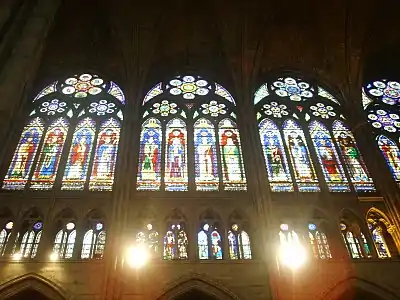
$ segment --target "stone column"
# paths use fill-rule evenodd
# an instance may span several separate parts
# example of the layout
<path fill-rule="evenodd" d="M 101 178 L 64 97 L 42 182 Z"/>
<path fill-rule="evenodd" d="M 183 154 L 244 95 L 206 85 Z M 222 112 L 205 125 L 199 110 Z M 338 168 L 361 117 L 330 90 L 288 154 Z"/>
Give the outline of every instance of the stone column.
<path fill-rule="evenodd" d="M 11 139 L 10 132 L 13 126 L 21 127 L 19 119 L 22 110 L 23 104 L 26 100 L 26 88 L 30 86 L 32 82 L 41 59 L 44 42 L 56 11 L 62 0 L 39 0 L 36 6 L 33 10 L 22 31 L 21 36 L 0 74 L 0 137 L 6 145 Z M 5 146 L 0 153 L 0 160 L 4 159 L 4 155 L 7 151 Z M 3 4 L 0 4 L 0 11 Z M 12 1 L 7 0 L 6 3 Z"/>

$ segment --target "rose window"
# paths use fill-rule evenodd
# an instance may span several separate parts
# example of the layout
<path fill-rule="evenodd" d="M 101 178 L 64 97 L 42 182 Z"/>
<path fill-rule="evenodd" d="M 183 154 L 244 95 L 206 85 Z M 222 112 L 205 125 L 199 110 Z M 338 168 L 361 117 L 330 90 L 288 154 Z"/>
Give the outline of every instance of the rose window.
<path fill-rule="evenodd" d="M 176 114 L 177 112 L 177 104 L 175 103 L 170 103 L 166 100 L 164 100 L 160 102 L 162 103 L 157 103 L 153 104 L 154 109 L 153 110 L 152 112 L 155 114 L 159 114 L 162 116 L 167 116 L 170 114 Z"/>
<path fill-rule="evenodd" d="M 387 82 L 383 81 L 376 81 L 371 84 L 367 86 L 367 91 L 373 96 L 378 97 L 382 97 L 382 101 L 387 104 L 392 105 L 397 104 L 400 100 L 400 83 L 395 81 L 391 81 Z"/>
<path fill-rule="evenodd" d="M 90 106 L 89 112 L 91 113 L 95 113 L 99 116 L 112 113 L 116 110 L 115 109 L 116 105 L 113 103 L 111 103 L 106 100 L 100 100 L 98 103 L 96 102 L 91 103 Z"/>
<path fill-rule="evenodd" d="M 49 102 L 47 101 L 42 103 L 40 110 L 40 112 L 45 113 L 47 112 L 47 115 L 54 115 L 57 113 L 61 113 L 65 111 L 65 108 L 67 104 L 65 102 L 61 102 L 57 99 L 54 99 Z"/>
<path fill-rule="evenodd" d="M 305 98 L 310 98 L 313 96 L 312 89 L 308 83 L 304 82 L 298 82 L 294 79 L 289 77 L 285 79 L 281 78 L 273 83 L 272 88 L 278 96 L 283 97 L 289 97 L 293 101 L 300 101 Z"/>
<path fill-rule="evenodd" d="M 224 104 L 218 104 L 218 102 L 214 100 L 207 103 L 205 103 L 201 105 L 203 108 L 202 113 L 205 114 L 209 114 L 213 117 L 217 117 L 220 114 L 226 114 L 226 109 L 225 111 L 226 105 Z"/>
<path fill-rule="evenodd" d="M 289 114 L 287 110 L 287 106 L 282 104 L 278 104 L 277 102 L 271 102 L 271 103 L 263 105 L 263 110 L 266 115 L 271 116 L 278 118 L 282 118 L 282 116 L 286 116 Z"/>
<path fill-rule="evenodd" d="M 185 76 L 181 79 L 174 79 L 169 82 L 174 87 L 169 90 L 172 95 L 182 95 L 184 99 L 194 99 L 196 95 L 205 96 L 209 91 L 207 87 L 208 82 L 202 79 L 197 80 L 192 76 Z"/>
<path fill-rule="evenodd" d="M 311 111 L 314 116 L 318 116 L 324 119 L 328 119 L 331 117 L 337 116 L 336 115 L 336 114 L 333 107 L 328 105 L 326 107 L 325 105 L 321 103 L 318 103 L 315 105 L 310 106 Z"/>
<path fill-rule="evenodd" d="M 399 115 L 394 113 L 389 113 L 384 110 L 380 109 L 379 109 L 375 112 L 377 113 L 372 112 L 368 114 L 368 118 L 372 125 L 374 127 L 378 129 L 383 129 L 389 132 L 393 133 L 398 131 L 400 127 Z"/>
<path fill-rule="evenodd" d="M 89 74 L 82 74 L 78 78 L 72 77 L 65 80 L 66 86 L 62 89 L 62 93 L 68 95 L 72 95 L 76 98 L 83 98 L 88 96 L 88 94 L 95 95 L 99 94 L 102 90 L 101 86 L 104 82 L 102 78 L 94 77 Z"/>

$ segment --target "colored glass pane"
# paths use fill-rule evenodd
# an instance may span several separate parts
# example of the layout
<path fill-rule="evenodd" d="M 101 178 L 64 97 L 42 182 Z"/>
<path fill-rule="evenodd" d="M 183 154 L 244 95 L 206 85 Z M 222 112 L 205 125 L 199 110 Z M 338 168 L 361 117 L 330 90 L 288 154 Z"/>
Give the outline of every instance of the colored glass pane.
<path fill-rule="evenodd" d="M 255 105 L 263 99 L 269 95 L 268 87 L 267 84 L 263 84 L 256 92 L 254 96 L 254 105 Z"/>
<path fill-rule="evenodd" d="M 48 128 L 45 136 L 44 141 L 34 173 L 31 182 L 31 189 L 37 189 L 44 190 L 52 188 L 54 183 L 58 168 L 68 129 L 68 122 L 63 118 L 59 118 L 51 124 Z"/>
<path fill-rule="evenodd" d="M 161 82 L 157 84 L 146 94 L 146 96 L 144 98 L 142 105 L 143 105 L 150 100 L 158 95 L 163 93 L 162 87 L 162 83 Z"/>
<path fill-rule="evenodd" d="M 360 234 L 361 238 L 361 242 L 362 242 L 365 254 L 367 257 L 371 257 L 372 256 L 371 253 L 370 248 L 369 250 L 369 245 L 364 234 L 361 232 Z"/>
<path fill-rule="evenodd" d="M 218 165 L 217 158 L 216 145 L 215 130 L 213 125 L 208 119 L 198 119 L 194 125 L 194 140 L 195 162 L 195 174 L 196 190 L 203 191 L 213 191 L 218 190 L 219 186 Z"/>
<path fill-rule="evenodd" d="M 365 92 L 372 96 L 377 97 L 384 103 L 391 105 L 399 104 L 400 100 L 400 83 L 396 81 L 389 81 L 385 79 L 382 80 L 372 82 L 374 83 L 368 84 L 365 88 Z"/>
<path fill-rule="evenodd" d="M 98 135 L 97 144 L 89 186 L 89 190 L 99 190 L 108 191 L 112 190 L 114 179 L 114 173 L 120 135 L 120 123 L 112 118 L 102 122 Z"/>
<path fill-rule="evenodd" d="M 188 242 L 186 233 L 183 228 L 183 225 L 179 224 L 172 224 L 164 237 L 164 260 L 181 259 L 187 259 L 188 255 L 187 250 Z"/>
<path fill-rule="evenodd" d="M 310 133 L 317 155 L 319 161 L 328 187 L 329 191 L 336 192 L 349 192 L 350 188 L 342 166 L 337 153 L 330 134 L 326 127 L 321 123 L 316 121 L 312 121 L 309 127 Z"/>
<path fill-rule="evenodd" d="M 4 256 L 8 241 L 11 235 L 11 231 L 13 227 L 13 222 L 8 222 L 0 232 L 0 256 Z"/>
<path fill-rule="evenodd" d="M 390 257 L 390 253 L 389 252 L 384 238 L 382 234 L 382 229 L 381 227 L 378 227 L 370 229 L 372 237 L 374 243 L 378 254 L 380 258 L 386 258 Z"/>
<path fill-rule="evenodd" d="M 239 235 L 239 242 L 241 257 L 243 259 L 250 259 L 252 258 L 250 241 L 249 236 L 245 231 L 241 231 Z"/>
<path fill-rule="evenodd" d="M 343 122 L 339 121 L 335 121 L 332 126 L 333 130 L 333 134 L 337 145 L 338 145 L 340 153 L 344 161 L 347 170 L 350 176 L 350 178 L 355 190 L 358 192 L 365 191 L 376 191 L 371 177 L 368 171 L 362 156 L 356 144 L 355 139 L 352 133 L 349 129 Z"/>
<path fill-rule="evenodd" d="M 188 188 L 187 159 L 187 139 L 186 124 L 181 119 L 173 119 L 166 125 L 166 142 L 165 176 L 164 178 L 166 191 L 186 191 Z"/>
<path fill-rule="evenodd" d="M 52 93 L 56 91 L 57 82 L 54 82 L 46 87 L 35 97 L 33 101 L 35 101 L 41 98 L 42 97 Z"/>
<path fill-rule="evenodd" d="M 239 247 L 237 239 L 237 237 L 232 231 L 228 231 L 228 235 L 229 253 L 230 259 L 239 259 Z"/>
<path fill-rule="evenodd" d="M 202 96 L 209 94 L 209 85 L 207 81 L 198 76 L 195 77 L 191 76 L 179 76 L 169 82 L 170 86 L 169 93 L 176 96 L 181 94 L 183 98 L 187 100 L 195 99 L 197 95 Z"/>
<path fill-rule="evenodd" d="M 234 99 L 230 93 L 223 87 L 220 85 L 216 83 L 214 84 L 216 85 L 215 94 L 216 94 L 222 97 L 231 102 L 235 105 L 235 103 Z"/>
<path fill-rule="evenodd" d="M 82 190 L 86 182 L 90 158 L 92 151 L 93 143 L 95 136 L 96 124 L 92 119 L 87 118 L 78 123 L 74 133 L 63 180 L 62 185 L 62 189 L 69 190 Z"/>
<path fill-rule="evenodd" d="M 108 93 L 113 96 L 117 99 L 123 104 L 125 104 L 125 98 L 124 94 L 118 85 L 111 81 L 110 83 L 110 87 Z"/>
<path fill-rule="evenodd" d="M 273 121 L 266 119 L 259 123 L 259 127 L 260 139 L 261 141 L 270 184 L 271 190 L 275 192 L 280 192 L 293 191 L 293 185 L 283 144 L 280 132 Z"/>
<path fill-rule="evenodd" d="M 378 129 L 382 129 L 386 131 L 391 133 L 395 133 L 399 131 L 400 127 L 400 117 L 397 113 L 389 112 L 377 106 L 372 108 L 367 111 L 367 117 L 369 122 L 374 128 Z"/>
<path fill-rule="evenodd" d="M 152 118 L 145 121 L 142 126 L 140 141 L 140 147 L 137 180 L 137 190 L 151 190 L 156 191 L 160 189 L 161 179 L 161 151 L 162 139 L 161 122 Z"/>
<path fill-rule="evenodd" d="M 296 79 L 288 77 L 286 78 L 280 78 L 271 85 L 271 89 L 280 97 L 289 97 L 293 101 L 299 101 L 306 100 L 313 97 L 314 91 L 310 84 L 299 79 Z"/>
<path fill-rule="evenodd" d="M 28 180 L 34 159 L 35 159 L 40 141 L 43 134 L 44 126 L 43 122 L 40 118 L 35 118 L 26 125 L 22 133 L 18 144 L 3 183 L 3 189 L 23 189 L 25 186 Z"/>
<path fill-rule="evenodd" d="M 377 138 L 378 145 L 380 150 L 386 161 L 386 162 L 390 169 L 394 178 L 397 182 L 400 182 L 400 151 L 398 147 L 394 141 L 383 135 L 379 135 Z"/>
<path fill-rule="evenodd" d="M 312 192 L 319 191 L 318 179 L 315 173 L 314 168 L 312 163 L 304 134 L 302 130 L 297 123 L 293 120 L 288 119 L 283 126 L 283 131 L 286 144 L 289 150 L 290 158 L 294 171 L 295 177 L 298 187 L 299 191 L 304 192 Z"/>
<path fill-rule="evenodd" d="M 206 233 L 202 230 L 198 233 L 197 239 L 198 245 L 198 251 L 199 259 L 209 259 L 208 239 L 208 237 Z"/>
<path fill-rule="evenodd" d="M 222 259 L 222 243 L 220 233 L 219 235 L 218 231 L 214 230 L 211 234 L 211 243 L 212 257 L 215 259 Z"/>
<path fill-rule="evenodd" d="M 223 182 L 224 190 L 246 190 L 247 188 L 242 156 L 241 151 L 241 147 L 239 131 L 238 131 L 234 122 L 228 119 L 223 119 L 219 124 L 219 141 L 220 147 Z"/>

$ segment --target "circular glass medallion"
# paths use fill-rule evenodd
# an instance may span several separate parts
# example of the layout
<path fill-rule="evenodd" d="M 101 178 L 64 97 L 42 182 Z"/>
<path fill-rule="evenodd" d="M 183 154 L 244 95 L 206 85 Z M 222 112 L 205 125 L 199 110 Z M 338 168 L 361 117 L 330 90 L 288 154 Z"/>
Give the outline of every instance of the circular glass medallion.
<path fill-rule="evenodd" d="M 71 222 L 70 221 L 67 225 L 66 223 L 66 228 L 67 230 L 71 230 L 75 228 L 75 224 Z"/>
<path fill-rule="evenodd" d="M 11 221 L 9 222 L 5 225 L 5 227 L 7 230 L 11 230 L 13 227 L 13 222 Z"/>
<path fill-rule="evenodd" d="M 85 81 L 90 81 L 88 80 L 92 79 L 92 75 L 88 74 L 82 74 L 79 78 L 80 80 Z"/>
<path fill-rule="evenodd" d="M 101 88 L 97 87 L 93 87 L 88 90 L 89 94 L 94 95 L 96 95 L 100 93 L 101 92 Z"/>
<path fill-rule="evenodd" d="M 62 93 L 69 95 L 75 92 L 75 88 L 70 86 L 66 87 L 64 87 L 62 91 Z"/>
<path fill-rule="evenodd" d="M 190 83 L 195 81 L 195 78 L 192 76 L 186 76 L 184 77 L 183 78 L 184 83 L 185 82 L 189 82 Z"/>
<path fill-rule="evenodd" d="M 77 83 L 79 81 L 75 78 L 70 78 L 66 79 L 65 83 L 69 85 L 73 85 Z"/>
<path fill-rule="evenodd" d="M 97 223 L 96 226 L 96 230 L 102 230 L 103 228 L 103 224 L 101 223 Z"/>

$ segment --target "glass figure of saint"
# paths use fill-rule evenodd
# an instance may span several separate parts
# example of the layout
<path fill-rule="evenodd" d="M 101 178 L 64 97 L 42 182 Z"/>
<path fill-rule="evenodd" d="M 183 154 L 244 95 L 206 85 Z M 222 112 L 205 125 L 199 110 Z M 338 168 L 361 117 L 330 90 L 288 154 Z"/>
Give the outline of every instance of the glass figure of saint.
<path fill-rule="evenodd" d="M 271 132 L 267 132 L 264 136 L 264 144 L 268 167 L 269 165 L 270 171 L 271 181 L 285 181 L 290 180 L 285 170 L 283 162 L 284 162 L 284 159 L 282 151 L 282 146 L 279 144 L 277 136 Z"/>
<path fill-rule="evenodd" d="M 391 141 L 385 137 L 381 136 L 378 141 L 379 147 L 391 169 L 393 174 L 396 178 L 398 180 L 400 180 L 400 153 L 398 147 Z"/>
<path fill-rule="evenodd" d="M 361 161 L 360 154 L 354 142 L 353 138 L 349 136 L 346 132 L 340 132 L 337 137 L 338 142 L 349 170 L 351 176 L 354 181 L 369 181 L 368 171 L 365 169 L 365 165 Z"/>
<path fill-rule="evenodd" d="M 296 177 L 302 180 L 308 181 L 313 179 L 313 173 L 311 168 L 309 159 L 306 147 L 302 137 L 296 132 L 292 131 L 288 136 L 288 141 L 290 152 L 292 156 L 295 169 Z"/>
<path fill-rule="evenodd" d="M 85 176 L 88 157 L 89 152 L 91 147 L 92 139 L 92 133 L 86 129 L 82 129 L 80 133 L 76 137 L 73 145 L 71 151 L 70 160 L 68 166 L 66 178 L 70 179 L 80 179 Z"/>
<path fill-rule="evenodd" d="M 199 180 L 214 180 L 214 167 L 213 158 L 214 152 L 211 144 L 212 140 L 211 136 L 209 135 L 207 131 L 202 131 L 200 137 L 197 137 L 201 140 L 197 146 L 197 152 L 199 167 Z"/>
<path fill-rule="evenodd" d="M 223 131 L 221 138 L 221 142 L 223 158 L 223 167 L 226 181 L 242 181 L 241 175 L 240 158 L 240 153 L 238 139 L 237 134 L 229 129 Z"/>
<path fill-rule="evenodd" d="M 157 142 L 151 134 L 150 136 L 151 130 L 147 139 L 144 143 L 143 147 L 142 168 L 142 180 L 156 180 L 157 175 L 159 172 L 159 146 Z"/>
<path fill-rule="evenodd" d="M 331 144 L 329 140 L 322 136 L 322 137 L 316 139 L 317 150 L 320 156 L 321 162 L 322 162 L 322 166 L 325 170 L 324 174 L 325 173 L 330 181 L 342 181 L 342 177 L 339 171 L 339 166 L 338 166 L 335 154 Z"/>
<path fill-rule="evenodd" d="M 52 131 L 47 134 L 40 159 L 35 173 L 35 179 L 52 179 L 55 177 L 64 142 L 64 133 L 61 128 L 56 127 Z"/>
<path fill-rule="evenodd" d="M 115 131 L 111 129 L 107 129 L 101 133 L 98 144 L 98 148 L 93 170 L 93 177 L 104 179 L 112 179 L 113 175 L 115 159 L 117 148 L 118 139 Z"/>
<path fill-rule="evenodd" d="M 29 173 L 33 158 L 36 152 L 38 145 L 39 133 L 36 128 L 30 128 L 30 130 L 24 133 L 23 137 L 22 137 L 18 148 L 15 153 L 13 161 L 14 161 L 14 166 L 11 170 L 10 168 L 9 177 L 13 178 L 28 179 Z"/>
<path fill-rule="evenodd" d="M 168 158 L 167 169 L 166 171 L 171 181 L 181 181 L 185 176 L 185 163 L 186 165 L 185 156 L 185 137 L 183 132 L 179 129 L 175 129 L 169 133 L 168 140 L 168 150 L 167 154 Z"/>

